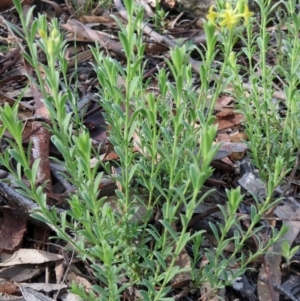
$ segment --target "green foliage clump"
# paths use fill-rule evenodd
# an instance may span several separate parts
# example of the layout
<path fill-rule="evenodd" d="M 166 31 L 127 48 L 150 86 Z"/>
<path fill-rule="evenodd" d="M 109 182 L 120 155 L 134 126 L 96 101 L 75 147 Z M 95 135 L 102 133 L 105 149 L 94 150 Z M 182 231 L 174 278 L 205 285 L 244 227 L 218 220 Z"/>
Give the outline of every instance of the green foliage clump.
<path fill-rule="evenodd" d="M 297 89 L 299 78 L 299 38 L 300 17 L 292 9 L 292 0 L 287 4 L 294 26 L 288 26 L 289 34 L 283 42 L 283 60 L 289 68 L 266 66 L 266 56 L 270 36 L 266 30 L 267 14 L 262 14 L 259 34 L 252 36 L 253 20 L 246 24 L 247 36 L 243 37 L 244 26 L 238 26 L 241 16 L 248 22 L 251 15 L 245 6 L 243 11 L 226 6 L 224 10 L 210 11 L 210 22 L 204 24 L 207 38 L 206 51 L 199 51 L 203 61 L 199 70 L 201 86 L 197 92 L 193 90 L 193 73 L 188 61 L 192 48 L 184 45 L 170 50 L 170 58 L 166 60 L 169 72 L 162 68 L 157 75 L 159 93 L 146 92 L 149 84 L 143 80 L 144 45 L 142 39 L 143 10 L 134 8 L 133 1 L 125 0 L 129 23 L 125 26 L 116 18 L 121 30 L 119 36 L 127 60 L 124 68 L 117 60 L 105 56 L 98 47 L 92 48 L 95 61 L 94 66 L 100 86 L 100 104 L 104 108 L 106 121 L 109 126 L 109 140 L 119 157 L 120 174 L 110 175 L 120 184 L 115 196 L 118 210 L 114 210 L 106 198 L 99 199 L 99 184 L 105 173 L 110 174 L 110 164 L 101 165 L 103 172 L 98 172 L 99 165 L 91 169 L 90 160 L 94 155 L 89 133 L 76 113 L 77 101 L 66 78 L 67 68 L 64 56 L 66 48 L 56 20 L 51 22 L 49 31 L 45 16 L 40 16 L 31 24 L 31 31 L 27 30 L 30 19 L 22 16 L 20 2 L 16 0 L 15 4 L 21 19 L 29 51 L 23 55 L 36 71 L 37 79 L 32 79 L 43 95 L 45 104 L 50 114 L 51 124 L 49 128 L 52 142 L 61 153 L 63 160 L 58 162 L 64 166 L 67 179 L 74 185 L 76 192 L 68 197 L 70 208 L 59 215 L 54 207 L 49 210 L 43 188 L 35 185 L 39 161 L 30 166 L 29 154 L 24 151 L 22 143 L 22 124 L 17 117 L 17 106 L 12 108 L 7 105 L 0 109 L 3 123 L 2 132 L 7 129 L 15 139 L 0 160 L 14 176 L 20 192 L 27 197 L 36 201 L 40 208 L 31 215 L 53 227 L 59 237 L 71 245 L 79 257 L 90 261 L 94 274 L 102 284 L 93 286 L 93 291 L 88 294 L 80 287 L 73 285 L 71 289 L 85 300 L 120 300 L 121 293 L 129 286 L 137 285 L 144 300 L 171 300 L 168 296 L 172 279 L 180 273 L 189 272 L 196 286 L 208 281 L 214 291 L 223 288 L 245 272 L 251 262 L 266 252 L 288 229 L 284 226 L 277 234 L 274 229 L 268 242 L 264 244 L 257 238 L 259 249 L 246 255 L 243 250 L 246 241 L 260 230 L 262 226 L 258 226 L 262 216 L 279 201 L 273 199 L 274 190 L 281 182 L 299 145 L 299 93 Z M 214 170 L 209 166 L 220 146 L 213 143 L 217 130 L 213 115 L 216 100 L 229 83 L 235 83 L 233 93 L 240 108 L 244 108 L 250 150 L 254 164 L 267 179 L 267 194 L 264 202 L 251 206 L 250 225 L 246 232 L 242 228 L 236 214 L 243 197 L 239 188 L 227 192 L 228 203 L 220 208 L 224 221 L 223 225 L 210 225 L 218 244 L 214 250 L 206 250 L 207 265 L 198 269 L 197 262 L 204 232 L 189 233 L 188 226 L 196 207 L 200 205 L 212 191 L 204 192 L 204 183 Z M 287 100 L 287 112 L 285 117 L 280 117 L 272 97 L 272 80 L 278 70 L 286 79 L 284 89 Z M 249 60 L 250 69 L 247 74 L 253 88 L 246 98 L 242 79 L 233 46 L 238 38 L 242 38 L 246 46 L 241 50 Z M 192 243 L 194 256 L 190 267 L 182 268 L 177 265 L 177 259 L 188 243 Z M 46 74 L 46 85 L 52 90 L 52 96 L 47 93 L 40 73 L 37 49 L 42 49 L 47 58 L 48 66 L 42 66 Z M 162 215 L 159 221 L 164 231 L 160 231 L 150 223 L 155 206 L 162 206 Z M 220 51 L 223 57 L 222 64 L 215 66 L 218 40 L 222 45 Z M 229 257 L 224 257 L 225 247 L 232 242 L 236 248 Z M 141 221 L 133 219 L 142 206 L 146 212 Z M 65 112 L 67 100 L 73 106 L 74 114 Z M 30 188 L 22 183 L 22 171 L 30 181 Z M 258 0 L 262 12 L 273 10 Z M 132 152 L 133 140 L 141 150 L 140 154 Z M 67 92 L 59 92 L 61 75 Z M 251 57 L 256 53 L 260 55 L 259 61 L 253 65 Z M 11 157 L 18 162 L 16 171 L 10 166 Z M 230 229 L 235 229 L 235 236 L 228 239 L 227 234 Z M 229 270 L 235 263 L 240 267 L 236 272 Z M 176 223 L 181 225 L 181 231 L 174 230 Z M 124 80 L 124 85 L 120 86 L 118 81 L 121 76 Z M 259 78 L 256 72 L 258 68 L 262 71 Z M 38 32 L 42 39 L 34 40 Z M 212 79 L 216 79 L 214 87 L 210 84 Z M 59 62 L 59 69 L 55 68 L 55 62 Z M 150 247 L 149 241 L 156 242 Z M 208 95 L 213 95 L 208 103 Z M 74 137 L 74 127 L 78 135 Z M 217 31 L 217 24 L 222 27 Z M 125 276 L 127 283 L 122 282 Z"/>

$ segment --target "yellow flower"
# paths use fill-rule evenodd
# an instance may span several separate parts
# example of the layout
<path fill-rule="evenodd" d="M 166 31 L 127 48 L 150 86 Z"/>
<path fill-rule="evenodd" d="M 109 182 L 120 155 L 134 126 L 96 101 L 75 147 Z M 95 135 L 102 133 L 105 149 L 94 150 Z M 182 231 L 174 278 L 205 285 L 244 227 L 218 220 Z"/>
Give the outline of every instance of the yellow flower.
<path fill-rule="evenodd" d="M 244 19 L 244 25 L 247 25 L 249 22 L 250 17 L 253 16 L 253 12 L 250 11 L 248 5 L 245 5 L 243 14 L 241 14 Z"/>
<path fill-rule="evenodd" d="M 222 28 L 226 26 L 229 30 L 233 28 L 238 22 L 241 15 L 237 14 L 237 8 L 236 8 L 233 10 L 230 3 L 227 2 L 226 4 L 226 8 L 223 14 L 218 15 L 223 18 L 225 19 L 219 23 Z"/>
<path fill-rule="evenodd" d="M 215 20 L 218 16 L 218 13 L 213 10 L 213 6 L 210 6 L 208 16 L 207 14 L 207 18 L 209 22 L 209 24 L 216 26 L 215 21 Z"/>
<path fill-rule="evenodd" d="M 244 0 L 239 0 L 235 8 L 233 9 L 230 3 L 231 2 L 226 2 L 226 6 L 224 10 L 221 12 L 217 12 L 213 10 L 213 6 L 210 7 L 209 10 L 207 17 L 209 24 L 216 26 L 216 22 L 219 26 L 223 27 L 226 27 L 230 30 L 236 26 L 239 22 L 242 17 L 244 20 L 244 25 L 248 25 L 250 17 L 253 16 L 253 12 L 250 12 L 248 5 L 245 4 Z"/>

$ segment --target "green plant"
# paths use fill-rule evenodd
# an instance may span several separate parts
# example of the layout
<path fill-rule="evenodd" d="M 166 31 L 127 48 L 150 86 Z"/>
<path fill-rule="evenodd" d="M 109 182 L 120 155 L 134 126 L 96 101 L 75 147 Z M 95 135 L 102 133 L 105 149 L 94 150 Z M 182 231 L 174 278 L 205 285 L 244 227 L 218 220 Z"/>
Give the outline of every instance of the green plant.
<path fill-rule="evenodd" d="M 54 20 L 48 27 L 45 16 L 40 16 L 31 24 L 31 31 L 27 30 L 31 14 L 24 20 L 20 2 L 14 1 L 22 23 L 29 52 L 24 54 L 25 58 L 36 70 L 37 80 L 31 78 L 43 95 L 45 104 L 50 114 L 51 126 L 46 126 L 51 133 L 51 141 L 61 153 L 63 160 L 58 161 L 65 169 L 64 177 L 74 186 L 76 192 L 69 196 L 69 209 L 58 215 L 55 208 L 49 210 L 42 186 L 36 187 L 36 177 L 39 166 L 39 160 L 30 165 L 30 147 L 25 151 L 22 144 L 22 125 L 17 116 L 17 107 L 4 106 L 0 111 L 3 123 L 2 134 L 5 128 L 16 138 L 8 141 L 11 147 L 0 157 L 0 161 L 14 177 L 20 193 L 37 202 L 40 208 L 32 216 L 54 227 L 58 236 L 69 243 L 76 251 L 79 257 L 90 261 L 95 275 L 103 285 L 93 285 L 93 291 L 88 294 L 80 287 L 73 285 L 71 289 L 85 300 L 120 300 L 121 293 L 129 286 L 138 286 L 144 300 L 169 300 L 170 282 L 177 275 L 183 272 L 190 272 L 196 285 L 200 286 L 203 282 L 210 281 L 212 289 L 217 290 L 231 284 L 234 279 L 244 273 L 251 262 L 261 255 L 288 230 L 284 226 L 277 234 L 274 230 L 269 241 L 264 246 L 256 234 L 262 229 L 259 223 L 262 216 L 280 200 L 273 200 L 273 194 L 286 172 L 283 158 L 284 152 L 272 153 L 272 138 L 276 133 L 274 128 L 269 128 L 273 117 L 266 108 L 271 104 L 270 96 L 259 108 L 261 126 L 264 117 L 269 118 L 261 128 L 257 126 L 250 137 L 250 146 L 256 166 L 269 174 L 267 194 L 264 202 L 257 201 L 251 208 L 250 224 L 246 232 L 241 226 L 236 214 L 242 199 L 240 188 L 227 192 L 228 204 L 220 207 L 224 220 L 223 225 L 210 225 L 218 243 L 214 250 L 206 250 L 208 264 L 199 270 L 196 265 L 204 232 L 189 233 L 188 225 L 196 208 L 212 190 L 202 194 L 205 181 L 214 171 L 210 165 L 220 145 L 213 143 L 217 130 L 213 115 L 215 102 L 228 83 L 237 80 L 236 92 L 242 105 L 247 103 L 249 111 L 253 105 L 244 97 L 233 46 L 237 38 L 236 32 L 241 32 L 244 27 L 239 25 L 241 20 L 248 22 L 251 15 L 247 7 L 238 2 L 234 9 L 228 5 L 215 11 L 210 9 L 209 22 L 205 24 L 207 43 L 205 53 L 200 51 L 203 61 L 200 69 L 201 89 L 197 92 L 193 91 L 193 79 L 192 70 L 187 59 L 192 47 L 182 46 L 170 50 L 170 59 L 166 61 L 168 69 L 161 69 L 157 75 L 159 95 L 147 91 L 149 81 L 143 82 L 143 53 L 142 30 L 143 10 L 134 8 L 133 1 L 125 0 L 128 22 L 126 27 L 117 19 L 120 29 L 119 37 L 127 59 L 125 68 L 114 59 L 105 56 L 96 45 L 92 50 L 95 61 L 94 67 L 101 87 L 99 91 L 101 105 L 104 109 L 106 122 L 109 126 L 109 140 L 119 157 L 120 174 L 109 175 L 120 184 L 115 196 L 117 211 L 108 198 L 99 198 L 99 184 L 104 173 L 110 174 L 110 164 L 101 164 L 102 172 L 97 171 L 99 166 L 91 168 L 90 161 L 94 153 L 89 134 L 78 115 L 66 112 L 65 103 L 70 101 L 76 113 L 77 103 L 66 77 L 67 67 L 64 58 L 65 46 L 58 22 Z M 193 243 L 194 258 L 191 267 L 181 268 L 175 262 L 188 242 Z M 49 66 L 42 66 L 47 76 L 46 84 L 53 93 L 48 94 L 44 86 L 37 58 L 38 48 L 45 52 Z M 261 81 L 264 97 L 269 96 L 268 69 L 264 62 L 260 62 L 265 78 Z M 244 253 L 243 248 L 246 241 L 253 235 L 258 243 L 258 249 L 253 252 Z M 216 54 L 217 39 L 223 43 L 221 50 L 224 59 L 220 66 L 212 67 Z M 298 139 L 296 119 L 285 119 L 285 132 L 293 130 L 293 139 Z M 269 161 L 261 161 L 254 147 L 260 147 L 258 139 L 263 139 Z M 162 214 L 160 221 L 162 232 L 150 222 L 156 207 L 161 208 Z M 268 39 L 266 30 L 262 28 L 261 35 L 257 40 L 262 56 L 266 49 L 265 43 Z M 248 56 L 255 51 L 254 40 L 251 35 L 251 25 L 248 25 L 249 40 L 245 52 Z M 296 82 L 296 71 L 297 61 L 291 55 L 292 85 Z M 234 243 L 236 249 L 228 258 L 224 254 L 225 246 L 230 242 Z M 291 106 L 296 93 L 292 86 L 287 88 Z M 141 220 L 136 220 L 135 216 L 141 207 L 147 209 Z M 59 90 L 61 77 L 68 92 L 63 95 Z M 258 91 L 254 90 L 253 103 L 258 106 Z M 254 67 L 250 64 L 250 78 L 255 81 Z M 229 239 L 227 234 L 231 228 L 235 230 L 235 236 Z M 210 81 L 217 78 L 216 71 L 220 70 L 215 86 L 211 87 Z M 24 173 L 31 186 L 26 186 L 22 180 Z M 285 43 L 287 50 L 292 42 L 297 46 L 295 39 Z M 11 157 L 18 162 L 15 169 L 11 164 Z M 236 272 L 230 269 L 235 263 L 240 267 Z M 216 36 L 216 23 L 222 27 Z M 119 85 L 120 76 L 124 79 L 124 86 Z M 253 123 L 250 110 L 247 119 Z M 133 146 L 138 148 L 140 152 L 132 152 Z M 59 69 L 53 68 L 56 60 L 59 65 Z M 42 37 L 35 41 L 37 33 Z M 152 248 L 149 241 L 155 241 Z M 121 283 L 125 276 L 127 283 Z"/>
<path fill-rule="evenodd" d="M 268 179 L 270 170 L 274 169 L 275 161 L 278 156 L 284 157 L 285 162 L 283 169 L 283 173 L 293 166 L 293 162 L 295 162 L 295 153 L 299 147 L 299 103 L 298 98 L 299 92 L 297 88 L 299 84 L 299 41 L 295 37 L 296 32 L 299 28 L 300 20 L 300 15 L 295 13 L 295 1 L 289 1 L 285 4 L 287 8 L 287 14 L 291 17 L 284 22 L 289 27 L 288 34 L 282 39 L 278 40 L 279 55 L 281 64 L 272 67 L 268 62 L 267 54 L 273 49 L 270 43 L 270 35 L 267 29 L 267 24 L 270 20 L 269 14 L 277 8 L 280 3 L 271 4 L 271 2 L 257 1 L 261 11 L 260 32 L 253 36 L 253 28 L 251 24 L 247 27 L 247 36 L 239 35 L 245 45 L 242 50 L 248 59 L 249 71 L 245 73 L 244 77 L 248 77 L 251 84 L 251 90 L 246 94 L 242 83 L 243 79 L 239 73 L 239 68 L 233 59 L 230 72 L 233 77 L 235 84 L 235 93 L 237 96 L 239 106 L 244 113 L 246 118 L 245 127 L 249 140 L 248 144 L 250 149 L 254 165 L 258 168 L 263 177 Z M 273 83 L 276 77 L 281 79 L 286 99 L 286 116 L 280 112 L 280 102 L 273 97 L 274 90 Z M 257 62 L 253 63 L 253 58 L 256 54 L 258 57 Z"/>
<path fill-rule="evenodd" d="M 169 14 L 165 12 L 165 10 L 160 7 L 160 4 L 157 0 L 156 2 L 155 11 L 155 15 L 153 17 L 153 21 L 155 25 L 157 31 L 161 31 L 161 28 L 164 29 L 166 24 L 166 19 L 168 15 Z"/>
<path fill-rule="evenodd" d="M 5 45 L 6 44 L 1 44 L 0 47 L 0 52 L 5 52 L 5 53 L 9 51 L 9 49 L 13 46 L 11 44 Z"/>
<path fill-rule="evenodd" d="M 284 241 L 282 244 L 282 255 L 285 259 L 288 264 L 290 264 L 290 261 L 295 254 L 299 251 L 299 246 L 296 246 L 292 248 L 291 249 L 288 241 Z"/>

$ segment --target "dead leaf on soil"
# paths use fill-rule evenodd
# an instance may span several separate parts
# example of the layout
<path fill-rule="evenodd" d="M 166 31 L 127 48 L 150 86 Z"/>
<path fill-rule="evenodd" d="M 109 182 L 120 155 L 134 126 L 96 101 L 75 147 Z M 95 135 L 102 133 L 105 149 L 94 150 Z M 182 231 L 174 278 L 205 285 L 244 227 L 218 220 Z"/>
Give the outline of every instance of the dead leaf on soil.
<path fill-rule="evenodd" d="M 69 19 L 67 23 L 60 26 L 63 28 L 73 33 L 76 37 L 81 38 L 87 39 L 99 43 L 101 47 L 105 47 L 105 49 L 111 50 L 121 58 L 124 58 L 124 53 L 121 46 L 120 42 L 117 42 L 109 36 L 101 32 L 94 30 L 74 19 Z"/>
<path fill-rule="evenodd" d="M 21 295 L 21 292 L 19 288 L 14 282 L 6 280 L 7 279 L 1 279 L 0 286 L 0 293 L 2 293 L 10 295 L 17 295 L 17 296 Z"/>
<path fill-rule="evenodd" d="M 267 192 L 265 183 L 253 173 L 247 171 L 242 177 L 242 178 L 238 180 L 238 183 L 246 190 L 250 193 L 256 196 L 263 197 L 265 197 Z"/>
<path fill-rule="evenodd" d="M 233 97 L 231 96 L 224 95 L 220 97 L 216 100 L 216 101 L 214 109 L 217 111 L 222 111 L 224 109 L 229 108 L 229 104 L 233 102 Z M 232 105 L 230 107 L 232 110 Z"/>
<path fill-rule="evenodd" d="M 300 214 L 300 209 L 295 210 L 288 204 L 281 206 L 277 206 L 274 212 L 278 217 L 284 219 L 283 224 L 285 225 L 289 225 L 290 227 L 287 233 L 282 237 L 280 241 L 270 248 L 270 253 L 265 254 L 265 258 L 269 269 L 269 276 L 266 272 L 262 267 L 260 271 L 259 278 L 267 279 L 271 277 L 272 282 L 281 287 L 281 271 L 280 266 L 282 258 L 281 254 L 282 246 L 282 242 L 286 240 L 289 244 L 291 246 L 300 231 L 300 220 L 299 222 Z M 259 300 L 262 301 L 268 300 L 270 297 L 270 290 L 268 285 L 262 281 L 258 280 L 257 288 Z M 276 300 L 272 301 L 279 301 L 279 291 L 274 290 Z"/>
<path fill-rule="evenodd" d="M 59 283 L 55 284 L 49 283 L 18 283 L 18 286 L 21 287 L 26 288 L 30 288 L 36 291 L 41 291 L 47 293 L 54 292 L 52 291 L 57 291 L 61 289 L 66 289 L 67 287 L 67 285 Z"/>
<path fill-rule="evenodd" d="M 21 286 L 20 287 L 21 292 L 25 299 L 25 300 L 36 301 L 53 301 L 53 299 L 48 297 L 45 295 L 41 293 L 37 292 L 31 288 L 28 288 Z"/>
<path fill-rule="evenodd" d="M 69 272 L 66 277 L 66 281 L 71 284 L 73 282 L 74 282 L 78 285 L 82 285 L 86 292 L 89 292 L 91 290 L 92 284 L 85 278 L 81 276 L 77 275 L 73 272 Z"/>
<path fill-rule="evenodd" d="M 24 282 L 32 279 L 41 273 L 44 269 L 39 267 L 35 265 L 27 264 L 23 264 L 25 265 L 18 265 L 0 269 L 0 279 L 4 278 L 13 282 Z"/>
<path fill-rule="evenodd" d="M 26 264 L 37 264 L 54 261 L 61 260 L 63 259 L 63 256 L 40 250 L 30 249 L 19 249 L 19 250 L 12 254 L 8 254 L 4 253 L 0 254 L 0 261 L 1 259 L 0 267 L 6 267 L 15 265 Z"/>
<path fill-rule="evenodd" d="M 0 60 L 0 74 L 6 72 L 17 62 L 21 55 L 20 54 L 20 48 L 14 48 L 16 49 L 11 49 L 6 55 L 3 59 Z"/>
<path fill-rule="evenodd" d="M 110 15 L 106 14 L 106 15 L 97 16 L 93 15 L 89 16 L 90 15 L 84 15 L 79 17 L 79 21 L 84 24 L 90 24 L 92 23 L 103 24 L 108 27 L 114 28 L 117 24 L 114 18 Z"/>
<path fill-rule="evenodd" d="M 216 124 L 218 124 L 218 130 L 220 130 L 233 127 L 237 125 L 240 125 L 245 119 L 244 115 L 240 113 L 237 113 L 233 110 L 227 109 L 229 110 L 224 111 L 221 113 L 216 114 Z"/>
<path fill-rule="evenodd" d="M 242 159 L 245 155 L 247 149 L 247 145 L 244 143 L 229 142 L 226 142 L 222 143 L 220 148 L 214 158 L 214 160 L 220 160 L 226 158 L 224 157 L 228 157 L 233 161 Z"/>
<path fill-rule="evenodd" d="M 76 66 L 82 62 L 86 61 L 92 57 L 92 53 L 91 50 L 87 50 L 82 52 L 76 53 L 72 58 L 68 59 L 67 64 L 68 68 L 72 68 Z"/>
<path fill-rule="evenodd" d="M 21 243 L 23 239 L 24 234 L 26 231 L 27 220 L 26 218 L 22 218 L 18 215 L 15 215 L 12 210 L 5 210 L 4 215 L 3 221 L 0 230 L 0 248 L 1 252 L 11 252 L 17 248 Z"/>
<path fill-rule="evenodd" d="M 235 133 L 231 135 L 230 136 L 230 141 L 233 142 L 239 142 L 248 141 L 249 139 L 248 135 L 244 132 L 238 132 L 236 133 Z"/>

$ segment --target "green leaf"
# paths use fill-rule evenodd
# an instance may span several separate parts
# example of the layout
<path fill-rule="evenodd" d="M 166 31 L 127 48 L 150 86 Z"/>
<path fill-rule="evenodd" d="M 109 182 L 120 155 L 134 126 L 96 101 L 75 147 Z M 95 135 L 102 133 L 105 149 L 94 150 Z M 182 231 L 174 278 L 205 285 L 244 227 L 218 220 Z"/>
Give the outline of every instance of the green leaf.
<path fill-rule="evenodd" d="M 154 297 L 156 294 L 155 286 L 148 280 L 147 279 L 143 279 L 142 283 L 147 287 L 149 291 L 148 294 L 150 293 L 153 294 Z"/>
<path fill-rule="evenodd" d="M 29 35 L 32 38 L 27 42 L 33 43 L 36 33 L 37 29 L 37 25 L 38 25 L 36 20 L 32 21 L 33 12 L 36 7 L 35 6 L 31 6 L 28 10 L 26 14 L 25 21 L 25 22 L 26 29 L 31 29 Z"/>
<path fill-rule="evenodd" d="M 125 154 L 123 150 L 118 146 L 115 146 L 114 148 L 116 152 L 120 158 L 121 161 L 124 162 L 125 162 Z"/>
<path fill-rule="evenodd" d="M 41 213 L 34 213 L 30 214 L 30 216 L 37 220 L 43 222 L 41 223 L 48 224 L 49 222 L 49 220 Z"/>
<path fill-rule="evenodd" d="M 118 34 L 121 43 L 123 47 L 126 57 L 130 57 L 131 55 L 130 41 L 128 41 L 128 38 L 126 34 L 123 33 L 125 32 L 119 32 L 119 36 Z"/>
<path fill-rule="evenodd" d="M 12 157 L 24 167 L 26 167 L 28 162 L 26 161 L 24 161 L 23 157 L 20 153 L 19 150 L 15 149 L 9 149 L 8 151 Z"/>
<path fill-rule="evenodd" d="M 171 225 L 166 221 L 164 220 L 160 220 L 160 221 L 168 232 L 169 232 L 175 241 L 178 239 L 178 235 L 177 234 L 173 229 Z"/>
<path fill-rule="evenodd" d="M 142 296 L 144 301 L 153 301 L 153 299 L 152 299 L 153 297 L 151 295 L 150 296 L 148 292 L 143 290 L 139 290 L 139 292 Z"/>
<path fill-rule="evenodd" d="M 159 252 L 155 251 L 153 253 L 157 259 L 160 265 L 163 269 L 163 270 L 167 270 L 167 266 L 165 260 Z"/>
<path fill-rule="evenodd" d="M 137 76 L 130 80 L 129 92 L 128 90 L 127 94 L 128 93 L 127 97 L 129 98 L 127 99 L 131 99 L 136 92 L 138 88 L 137 87 L 140 80 Z"/>
<path fill-rule="evenodd" d="M 215 238 L 216 238 L 217 242 L 221 241 L 220 240 L 219 233 L 216 227 L 213 223 L 209 222 L 209 225 L 213 233 Z"/>

